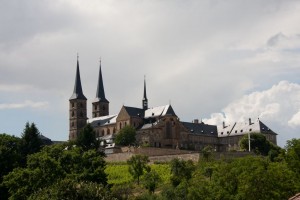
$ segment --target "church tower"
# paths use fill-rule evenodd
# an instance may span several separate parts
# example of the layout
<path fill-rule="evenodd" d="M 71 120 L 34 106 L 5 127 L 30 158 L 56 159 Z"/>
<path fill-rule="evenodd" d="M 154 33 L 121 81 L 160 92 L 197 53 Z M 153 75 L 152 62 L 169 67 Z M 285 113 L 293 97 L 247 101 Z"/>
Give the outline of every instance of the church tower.
<path fill-rule="evenodd" d="M 144 93 L 142 103 L 143 110 L 147 110 L 148 108 L 148 101 L 146 93 L 146 81 L 144 76 Z"/>
<path fill-rule="evenodd" d="M 87 124 L 87 103 L 86 105 L 87 100 L 82 91 L 79 66 L 78 55 L 77 58 L 77 66 L 76 73 L 74 90 L 72 95 L 69 100 L 69 140 L 75 140 L 78 136 L 83 127 Z"/>
<path fill-rule="evenodd" d="M 92 114 L 93 118 L 104 116 L 110 115 L 109 114 L 109 102 L 105 97 L 105 95 L 103 81 L 101 67 L 101 59 L 100 61 L 100 65 L 98 81 L 96 96 L 95 100 L 92 103 Z"/>

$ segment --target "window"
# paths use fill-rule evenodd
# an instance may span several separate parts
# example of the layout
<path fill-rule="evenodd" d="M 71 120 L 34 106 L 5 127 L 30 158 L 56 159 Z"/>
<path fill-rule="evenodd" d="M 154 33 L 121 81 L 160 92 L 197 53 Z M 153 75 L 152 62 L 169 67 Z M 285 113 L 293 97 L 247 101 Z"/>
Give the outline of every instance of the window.
<path fill-rule="evenodd" d="M 107 134 L 110 134 L 110 129 L 108 128 L 107 130 Z"/>
<path fill-rule="evenodd" d="M 74 111 L 72 111 L 72 117 L 74 117 L 75 113 L 74 115 Z"/>
<path fill-rule="evenodd" d="M 172 134 L 172 129 L 171 124 L 168 120 L 166 123 L 166 138 L 171 138 Z"/>
<path fill-rule="evenodd" d="M 235 130 L 235 133 L 237 133 L 237 130 Z"/>
<path fill-rule="evenodd" d="M 251 127 L 249 130 L 250 131 L 252 131 Z"/>
<path fill-rule="evenodd" d="M 223 132 L 221 132 L 221 135 L 223 135 Z"/>
<path fill-rule="evenodd" d="M 239 131 L 242 133 L 243 131 L 244 130 Z"/>
<path fill-rule="evenodd" d="M 125 122 L 125 127 L 127 124 L 127 122 Z"/>
<path fill-rule="evenodd" d="M 83 103 L 80 103 L 80 107 L 82 108 L 83 107 Z"/>
<path fill-rule="evenodd" d="M 71 127 L 74 127 L 74 122 L 72 122 L 71 125 Z"/>
<path fill-rule="evenodd" d="M 103 137 L 105 133 L 103 129 L 102 131 L 102 135 Z"/>
<path fill-rule="evenodd" d="M 97 105 L 94 105 L 94 110 L 97 110 Z"/>
<path fill-rule="evenodd" d="M 102 107 L 103 111 L 107 110 L 106 109 L 105 106 Z"/>
<path fill-rule="evenodd" d="M 73 101 L 71 104 L 74 109 L 75 105 Z"/>
<path fill-rule="evenodd" d="M 117 132 L 116 131 L 115 127 L 114 129 L 113 127 L 113 133 Z"/>

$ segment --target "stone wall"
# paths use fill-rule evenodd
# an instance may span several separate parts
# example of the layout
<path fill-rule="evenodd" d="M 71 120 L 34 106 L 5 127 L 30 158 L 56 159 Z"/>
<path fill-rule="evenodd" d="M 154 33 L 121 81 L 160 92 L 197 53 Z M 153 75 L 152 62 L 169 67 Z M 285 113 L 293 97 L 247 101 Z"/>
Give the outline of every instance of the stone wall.
<path fill-rule="evenodd" d="M 106 160 L 108 162 L 125 162 L 132 156 L 138 154 L 147 155 L 149 158 L 150 162 L 168 162 L 175 158 L 177 158 L 185 160 L 191 160 L 197 163 L 202 156 L 199 152 L 193 151 L 179 150 L 173 149 L 153 148 L 149 147 L 145 148 L 135 148 L 131 147 L 126 149 L 127 148 L 122 149 L 123 153 L 119 153 L 109 154 L 107 155 Z M 216 159 L 228 159 L 242 157 L 250 155 L 254 155 L 253 153 L 245 152 L 214 152 L 212 156 Z"/>

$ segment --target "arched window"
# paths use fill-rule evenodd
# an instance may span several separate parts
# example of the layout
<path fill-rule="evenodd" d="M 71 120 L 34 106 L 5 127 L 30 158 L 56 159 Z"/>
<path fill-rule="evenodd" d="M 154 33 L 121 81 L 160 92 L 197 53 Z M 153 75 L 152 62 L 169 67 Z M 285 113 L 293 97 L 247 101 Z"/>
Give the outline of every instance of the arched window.
<path fill-rule="evenodd" d="M 107 134 L 110 134 L 110 129 L 108 128 L 107 130 Z"/>
<path fill-rule="evenodd" d="M 104 136 L 105 132 L 106 131 L 102 130 L 102 136 Z"/>
<path fill-rule="evenodd" d="M 122 123 L 120 121 L 119 128 L 122 129 Z"/>
<path fill-rule="evenodd" d="M 113 127 L 113 133 L 117 132 L 116 131 L 115 127 L 114 129 Z"/>
<path fill-rule="evenodd" d="M 74 117 L 75 113 L 74 115 L 74 111 L 72 111 L 72 115 L 71 113 L 72 117 Z"/>
<path fill-rule="evenodd" d="M 74 102 L 71 103 L 73 109 L 75 106 Z"/>

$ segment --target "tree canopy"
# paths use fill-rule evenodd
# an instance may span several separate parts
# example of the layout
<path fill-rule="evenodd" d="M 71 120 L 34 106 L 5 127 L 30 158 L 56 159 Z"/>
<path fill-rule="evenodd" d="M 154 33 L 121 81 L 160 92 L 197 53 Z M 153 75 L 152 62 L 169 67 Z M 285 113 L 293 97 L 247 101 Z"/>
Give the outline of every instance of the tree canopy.
<path fill-rule="evenodd" d="M 92 149 L 98 149 L 100 144 L 98 140 L 96 139 L 95 132 L 93 128 L 90 124 L 87 124 L 81 131 L 76 140 L 75 143 L 79 146 L 85 150 Z"/>
<path fill-rule="evenodd" d="M 274 159 L 274 157 L 278 156 L 281 150 L 281 148 L 268 141 L 264 135 L 260 133 L 251 133 L 250 136 L 250 141 L 251 151 L 255 152 L 257 154 L 265 156 L 270 155 L 271 158 Z M 242 139 L 240 141 L 240 147 L 245 150 L 248 150 L 249 144 L 249 140 L 248 135 L 244 135 Z"/>
<path fill-rule="evenodd" d="M 9 190 L 12 199 L 26 199 L 36 191 L 45 188 L 50 187 L 58 181 L 69 178 L 78 182 L 85 181 L 106 185 L 107 183 L 107 177 L 104 171 L 106 165 L 102 154 L 94 150 L 83 151 L 80 147 L 75 147 L 64 145 L 45 146 L 42 151 L 28 156 L 27 163 L 25 168 L 16 168 L 10 173 L 4 177 L 3 183 Z"/>
<path fill-rule="evenodd" d="M 23 154 L 25 157 L 30 154 L 38 152 L 42 147 L 43 143 L 39 136 L 40 136 L 40 133 L 38 129 L 34 123 L 31 123 L 31 125 L 28 121 L 25 126 L 25 128 L 21 136 L 21 150 Z"/>
<path fill-rule="evenodd" d="M 133 179 L 137 179 L 137 183 L 139 184 L 140 178 L 144 173 L 144 170 L 149 171 L 151 170 L 147 164 L 149 161 L 148 157 L 144 155 L 134 155 L 136 156 L 132 156 L 127 162 L 129 165 L 129 170 L 130 174 L 135 178 Z"/>
<path fill-rule="evenodd" d="M 118 145 L 125 145 L 123 146 L 134 144 L 136 140 L 135 135 L 136 137 L 136 131 L 134 127 L 128 125 L 126 126 L 120 130 L 118 134 L 116 135 L 115 142 Z"/>

